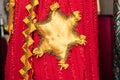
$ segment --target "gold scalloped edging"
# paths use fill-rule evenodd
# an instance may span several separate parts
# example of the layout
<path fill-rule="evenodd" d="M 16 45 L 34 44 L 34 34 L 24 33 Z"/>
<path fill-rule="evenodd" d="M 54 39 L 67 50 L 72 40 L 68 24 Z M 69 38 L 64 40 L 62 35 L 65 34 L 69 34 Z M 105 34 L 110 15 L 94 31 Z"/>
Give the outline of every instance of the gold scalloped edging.
<path fill-rule="evenodd" d="M 28 72 L 31 68 L 32 70 L 32 67 L 28 59 L 32 56 L 32 53 L 29 48 L 34 42 L 30 35 L 30 34 L 37 29 L 35 28 L 34 24 L 36 21 L 35 16 L 36 18 L 36 15 L 33 9 L 35 9 L 33 8 L 39 4 L 38 0 L 32 0 L 31 3 L 26 6 L 27 11 L 29 12 L 29 16 L 28 16 L 23 20 L 24 22 L 28 27 L 27 29 L 23 31 L 23 34 L 25 38 L 25 42 L 23 46 L 22 47 L 24 51 L 24 55 L 22 56 L 20 60 L 21 60 L 21 61 L 24 65 L 25 66 L 21 69 L 19 70 L 21 71 L 19 71 L 22 76 L 23 76 L 24 80 L 28 80 L 29 75 L 28 77 Z M 33 20 L 34 18 L 34 22 Z"/>
<path fill-rule="evenodd" d="M 9 41 L 10 38 L 13 33 L 13 22 L 14 12 L 15 0 L 9 0 L 8 5 L 7 3 L 8 9 L 8 22 L 6 27 L 5 25 L 5 30 L 8 31 L 9 34 L 8 37 L 7 41 Z"/>

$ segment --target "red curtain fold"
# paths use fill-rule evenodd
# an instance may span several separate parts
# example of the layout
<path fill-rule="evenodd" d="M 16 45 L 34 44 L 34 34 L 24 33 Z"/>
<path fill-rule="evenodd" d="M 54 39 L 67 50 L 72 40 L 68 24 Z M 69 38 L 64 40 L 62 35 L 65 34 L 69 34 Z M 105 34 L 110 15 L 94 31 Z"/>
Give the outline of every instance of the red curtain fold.
<path fill-rule="evenodd" d="M 58 62 L 57 57 L 51 54 L 46 54 L 42 57 L 37 59 L 35 55 L 31 58 L 33 59 L 31 66 L 32 65 L 34 73 L 33 78 L 35 80 L 99 80 L 98 61 L 98 47 L 97 20 L 97 13 L 96 0 L 87 0 L 89 1 L 81 0 L 39 0 L 39 4 L 36 8 L 37 19 L 40 21 L 45 20 L 46 20 L 50 10 L 49 9 L 50 5 L 54 3 L 54 2 L 58 2 L 60 4 L 60 8 L 63 13 L 66 14 L 71 14 L 73 11 L 78 10 L 80 11 L 81 18 L 82 18 L 78 25 L 76 29 L 77 30 L 79 34 L 83 34 L 86 35 L 87 39 L 87 43 L 86 46 L 73 46 L 71 50 L 69 52 L 69 56 L 67 60 L 67 62 L 69 65 L 68 69 L 64 70 L 64 69 L 60 71 L 60 67 L 58 66 Z M 15 12 L 14 21 L 14 33 L 11 38 L 9 45 L 7 58 L 6 62 L 5 77 L 6 79 L 4 80 L 14 80 L 18 79 L 19 80 L 23 80 L 22 76 L 20 75 L 19 70 L 24 66 L 20 60 L 21 57 L 24 53 L 22 47 L 24 43 L 24 37 L 22 33 L 27 27 L 23 21 L 23 20 L 28 14 L 27 9 L 26 11 L 25 6 L 31 1 L 29 0 L 16 0 Z M 33 46 L 34 47 L 36 47 L 38 45 L 40 38 L 37 31 L 35 31 L 33 37 L 33 38 L 35 42 Z"/>
<path fill-rule="evenodd" d="M 112 80 L 112 54 L 113 46 L 112 48 L 113 44 L 113 39 L 114 35 L 113 32 L 114 34 L 113 25 L 113 17 L 111 16 L 106 16 L 108 15 L 104 16 L 99 16 L 98 19 L 99 29 L 98 27 L 99 37 L 99 57 L 100 71 L 100 76 L 101 80 Z"/>

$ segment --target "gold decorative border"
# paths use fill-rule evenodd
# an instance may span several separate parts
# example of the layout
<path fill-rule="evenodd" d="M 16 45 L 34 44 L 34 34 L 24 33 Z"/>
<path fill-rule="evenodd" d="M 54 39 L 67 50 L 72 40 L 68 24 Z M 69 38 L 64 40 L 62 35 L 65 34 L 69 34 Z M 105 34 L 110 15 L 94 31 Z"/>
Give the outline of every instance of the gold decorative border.
<path fill-rule="evenodd" d="M 25 42 L 23 46 L 22 47 L 24 51 L 24 55 L 22 56 L 20 60 L 21 60 L 21 61 L 24 65 L 25 66 L 21 69 L 19 70 L 21 71 L 19 71 L 22 76 L 23 76 L 24 80 L 28 80 L 29 75 L 28 77 L 28 72 L 31 68 L 32 70 L 32 67 L 28 59 L 32 56 L 32 53 L 29 48 L 34 42 L 30 35 L 30 34 L 37 29 L 35 28 L 34 23 L 38 20 L 35 19 L 36 15 L 33 9 L 35 9 L 33 8 L 39 4 L 38 0 L 31 0 L 31 3 L 26 6 L 26 8 L 29 13 L 30 14 L 26 17 L 25 17 L 23 21 L 24 21 L 24 23 L 29 27 L 27 29 L 23 31 L 23 34 L 25 38 Z"/>
<path fill-rule="evenodd" d="M 8 10 L 8 22 L 6 27 L 5 25 L 5 30 L 8 31 L 9 34 L 8 37 L 7 41 L 9 41 L 10 38 L 13 33 L 13 22 L 14 18 L 13 20 L 14 16 L 14 10 L 15 4 L 15 0 L 9 0 L 8 4 L 7 2 Z"/>

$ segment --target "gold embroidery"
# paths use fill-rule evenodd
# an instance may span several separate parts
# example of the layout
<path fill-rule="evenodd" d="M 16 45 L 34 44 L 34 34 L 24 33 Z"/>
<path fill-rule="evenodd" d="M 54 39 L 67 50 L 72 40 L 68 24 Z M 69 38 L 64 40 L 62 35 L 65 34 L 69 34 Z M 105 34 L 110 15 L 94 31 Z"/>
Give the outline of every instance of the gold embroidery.
<path fill-rule="evenodd" d="M 39 57 L 43 56 L 44 53 L 50 51 L 51 51 L 60 58 L 59 64 L 58 64 L 61 68 L 62 70 L 62 68 L 67 69 L 69 65 L 66 62 L 66 57 L 68 50 L 69 47 L 75 44 L 84 45 L 85 45 L 86 41 L 86 36 L 82 35 L 78 36 L 77 32 L 74 29 L 77 24 L 77 23 L 81 18 L 79 14 L 79 11 L 74 11 L 72 15 L 65 15 L 61 13 L 58 9 L 60 4 L 56 3 L 50 6 L 51 12 L 50 17 L 48 17 L 48 20 L 43 22 L 39 22 L 35 24 L 37 30 L 42 36 L 41 44 L 33 50 L 33 53 Z"/>
<path fill-rule="evenodd" d="M 81 40 L 76 41 L 76 43 L 82 45 L 86 45 L 86 36 L 84 35 L 80 35 L 79 39 Z"/>
<path fill-rule="evenodd" d="M 14 12 L 15 0 L 9 0 L 8 7 L 9 11 L 8 9 L 8 23 L 6 27 L 5 25 L 5 30 L 8 31 L 9 34 L 8 37 L 7 41 L 9 41 L 10 38 L 13 33 L 13 22 Z"/>
<path fill-rule="evenodd" d="M 35 28 L 34 23 L 36 22 L 36 18 L 35 20 L 33 20 L 36 16 L 36 15 L 33 9 L 34 9 L 35 6 L 39 4 L 38 0 L 32 0 L 31 3 L 26 6 L 27 11 L 29 12 L 29 16 L 28 16 L 23 20 L 24 22 L 28 27 L 24 32 L 23 30 L 23 34 L 25 38 L 25 42 L 22 48 L 23 48 L 24 52 L 24 54 L 21 58 L 21 60 L 20 58 L 21 62 L 25 65 L 24 66 L 23 68 L 19 70 L 20 73 L 24 79 L 24 80 L 28 80 L 29 74 L 28 76 L 28 72 L 31 68 L 32 70 L 32 67 L 28 59 L 32 56 L 32 53 L 29 49 L 29 48 L 34 42 L 30 35 L 30 34 L 37 29 Z M 30 80 L 32 80 L 31 78 Z"/>

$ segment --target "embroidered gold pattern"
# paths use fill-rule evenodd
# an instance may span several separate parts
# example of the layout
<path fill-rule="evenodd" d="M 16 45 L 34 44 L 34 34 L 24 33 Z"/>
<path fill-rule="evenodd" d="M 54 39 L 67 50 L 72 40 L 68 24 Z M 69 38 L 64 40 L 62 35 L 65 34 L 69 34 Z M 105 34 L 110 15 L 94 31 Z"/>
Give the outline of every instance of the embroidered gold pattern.
<path fill-rule="evenodd" d="M 67 58 L 66 56 L 68 52 L 69 47 L 71 47 L 73 45 L 77 44 L 81 45 L 85 45 L 86 41 L 86 37 L 85 35 L 81 35 L 79 36 L 75 30 L 75 25 L 76 27 L 78 22 L 81 18 L 79 12 L 80 11 L 74 11 L 73 14 L 69 15 L 65 15 L 59 11 L 61 10 L 57 9 L 59 8 L 59 4 L 57 2 L 50 6 L 51 13 L 50 11 L 50 17 L 48 17 L 47 21 L 39 22 L 38 21 L 35 25 L 37 30 L 42 36 L 41 44 L 33 50 L 33 53 L 38 57 L 42 57 L 45 52 L 52 51 L 55 55 L 59 57 L 60 60 L 58 65 L 61 67 L 60 70 L 63 68 L 66 69 L 68 68 L 69 64 L 66 63 L 66 58 Z"/>
<path fill-rule="evenodd" d="M 15 0 L 9 0 L 9 3 L 7 4 L 8 8 L 8 23 L 6 27 L 5 25 L 5 30 L 8 31 L 9 34 L 8 37 L 7 41 L 9 41 L 10 38 L 13 33 L 13 22 L 14 12 Z"/>
<path fill-rule="evenodd" d="M 26 6 L 27 11 L 28 9 L 29 15 L 30 16 L 28 16 L 23 20 L 24 22 L 28 27 L 24 32 L 23 30 L 23 34 L 25 38 L 25 42 L 22 48 L 23 48 L 24 52 L 24 54 L 21 58 L 21 60 L 20 58 L 21 62 L 25 65 L 24 66 L 21 70 L 20 68 L 20 71 L 19 71 L 22 76 L 23 76 L 24 80 L 28 80 L 29 75 L 28 77 L 28 72 L 31 68 L 32 70 L 32 67 L 28 59 L 32 56 L 32 53 L 29 49 L 29 48 L 34 42 L 31 37 L 30 34 L 35 30 L 36 30 L 35 26 L 34 25 L 35 22 L 34 21 L 33 23 L 33 19 L 35 19 L 35 18 L 36 16 L 36 15 L 33 9 L 34 9 L 35 6 L 39 4 L 38 0 L 32 0 L 31 3 Z M 30 80 L 32 80 L 31 78 Z M 34 20 L 35 21 L 37 21 L 35 20 Z"/>

